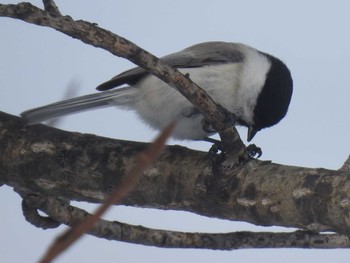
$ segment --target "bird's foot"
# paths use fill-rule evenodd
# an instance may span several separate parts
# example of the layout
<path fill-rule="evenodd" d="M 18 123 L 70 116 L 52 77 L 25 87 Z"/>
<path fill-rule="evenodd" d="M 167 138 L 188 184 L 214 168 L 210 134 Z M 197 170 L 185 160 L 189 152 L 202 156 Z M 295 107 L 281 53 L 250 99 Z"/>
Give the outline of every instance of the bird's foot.
<path fill-rule="evenodd" d="M 212 143 L 214 143 L 213 144 L 209 150 L 209 152 L 208 153 L 213 162 L 217 164 L 223 162 L 225 159 L 225 154 L 222 143 L 221 141 L 207 137 L 203 140 Z"/>
<path fill-rule="evenodd" d="M 255 144 L 251 144 L 247 146 L 246 149 L 247 152 L 249 157 L 253 158 L 257 158 L 261 157 L 262 153 L 262 150 L 259 146 L 258 148 Z"/>

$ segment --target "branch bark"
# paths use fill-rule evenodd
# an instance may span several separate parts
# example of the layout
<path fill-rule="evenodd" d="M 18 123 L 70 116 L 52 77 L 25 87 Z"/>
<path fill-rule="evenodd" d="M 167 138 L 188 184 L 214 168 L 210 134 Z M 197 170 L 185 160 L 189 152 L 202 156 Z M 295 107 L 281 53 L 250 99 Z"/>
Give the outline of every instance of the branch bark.
<path fill-rule="evenodd" d="M 270 226 L 274 225 L 300 228 L 315 231 L 331 231 L 348 234 L 350 227 L 350 176 L 349 172 L 288 166 L 254 160 L 240 166 L 225 166 L 213 167 L 210 159 L 206 153 L 200 152 L 177 146 L 169 146 L 153 169 L 145 173 L 135 191 L 122 202 L 126 205 L 164 209 L 184 210 L 211 217 L 250 222 L 257 225 Z M 145 148 L 147 144 L 109 139 L 87 134 L 71 133 L 41 125 L 26 127 L 20 118 L 2 113 L 0 117 L 0 151 L 1 155 L 0 170 L 0 182 L 11 186 L 23 192 L 27 191 L 44 195 L 62 197 L 67 199 L 99 203 L 103 200 L 135 163 L 135 156 Z"/>
<path fill-rule="evenodd" d="M 100 219 L 88 233 L 97 237 L 104 238 L 110 240 L 115 240 L 132 243 L 167 248 L 195 248 L 221 250 L 230 250 L 246 248 L 350 248 L 350 240 L 347 235 L 329 234 L 320 234 L 309 231 L 298 231 L 286 233 L 256 232 L 247 232 L 247 231 L 228 233 L 190 233 L 153 229 L 128 224 L 115 221 L 111 222 L 106 220 Z M 65 202 L 50 197 L 40 200 L 40 210 L 50 215 L 56 220 L 70 226 L 72 226 L 87 219 L 90 215 L 83 210 L 76 207 L 70 206 Z"/>
<path fill-rule="evenodd" d="M 164 149 L 166 140 L 170 137 L 172 131 L 175 125 L 172 123 L 166 127 L 154 141 L 148 146 L 146 150 L 137 156 L 137 162 L 134 167 L 121 181 L 118 185 L 97 209 L 94 214 L 90 214 L 82 220 L 74 220 L 74 225 L 59 236 L 58 236 L 45 253 L 39 262 L 42 263 L 47 263 L 51 262 L 76 241 L 84 234 L 92 229 L 100 219 L 105 212 L 113 205 L 120 202 L 123 198 L 129 194 L 139 181 L 143 173 L 153 164 Z"/>

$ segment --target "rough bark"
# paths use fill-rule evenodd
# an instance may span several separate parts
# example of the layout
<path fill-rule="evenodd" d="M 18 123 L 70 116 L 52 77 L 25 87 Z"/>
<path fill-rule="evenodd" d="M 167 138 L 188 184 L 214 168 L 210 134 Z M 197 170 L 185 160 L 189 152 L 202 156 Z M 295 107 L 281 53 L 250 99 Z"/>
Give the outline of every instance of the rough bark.
<path fill-rule="evenodd" d="M 315 231 L 335 231 L 339 233 L 348 233 L 350 228 L 350 176 L 349 172 L 288 166 L 254 160 L 238 165 L 232 166 L 228 163 L 217 167 L 213 166 L 208 154 L 177 146 L 169 146 L 154 168 L 145 173 L 140 183 L 129 197 L 124 200 L 123 204 L 135 206 L 189 211 L 206 216 L 250 222 L 258 225 L 269 226 L 274 225 L 307 229 Z M 22 119 L 2 113 L 0 117 L 0 151 L 1 155 L 0 170 L 0 182 L 21 190 L 47 195 L 91 202 L 101 202 L 133 165 L 137 153 L 144 149 L 146 144 L 102 138 L 94 135 L 67 132 L 41 125 L 25 127 Z"/>
<path fill-rule="evenodd" d="M 170 248 L 203 248 L 221 250 L 229 250 L 247 248 L 350 248 L 350 240 L 347 235 L 329 234 L 320 234 L 309 231 L 299 231 L 283 233 L 259 232 L 252 232 L 244 231 L 229 233 L 191 233 L 153 229 L 128 224 L 115 221 L 109 221 L 101 219 L 88 233 L 101 238 L 145 245 Z M 83 210 L 70 206 L 65 202 L 60 201 L 55 198 L 46 198 L 35 197 L 26 199 L 37 204 L 34 205 L 54 217 L 54 219 L 67 225 L 72 226 L 79 222 L 83 222 L 90 215 Z"/>

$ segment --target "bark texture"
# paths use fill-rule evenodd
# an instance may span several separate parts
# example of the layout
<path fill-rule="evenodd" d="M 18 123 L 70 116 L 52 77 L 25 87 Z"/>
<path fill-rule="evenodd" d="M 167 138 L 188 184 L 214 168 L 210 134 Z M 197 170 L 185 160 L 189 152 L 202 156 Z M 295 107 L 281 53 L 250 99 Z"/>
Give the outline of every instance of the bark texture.
<path fill-rule="evenodd" d="M 274 225 L 307 229 L 315 231 L 334 231 L 348 234 L 350 227 L 350 176 L 349 172 L 288 166 L 254 160 L 238 165 L 228 162 L 218 166 L 213 165 L 207 153 L 195 151 L 179 146 L 169 146 L 154 167 L 145 173 L 141 181 L 130 196 L 124 200 L 123 204 L 135 206 L 189 211 L 211 217 L 250 222 L 258 225 L 269 226 Z M 145 144 L 104 138 L 89 134 L 71 133 L 41 125 L 26 127 L 20 118 L 1 113 L 0 118 L 0 182 L 11 186 L 19 190 L 74 200 L 93 202 L 101 202 L 134 164 L 136 155 L 145 148 Z"/>
<path fill-rule="evenodd" d="M 350 240 L 347 235 L 329 234 L 320 234 L 310 231 L 299 231 L 284 233 L 258 232 L 251 232 L 245 231 L 229 233 L 191 233 L 152 229 L 114 221 L 109 221 L 101 219 L 88 234 L 90 234 L 101 238 L 145 245 L 170 248 L 203 248 L 219 250 L 229 250 L 247 248 L 346 248 L 350 248 Z M 60 201 L 55 198 L 39 198 L 35 197 L 28 200 L 36 203 L 37 208 L 39 206 L 41 210 L 53 216 L 58 221 L 70 226 L 83 221 L 90 215 L 79 208 L 70 206 L 65 202 Z"/>

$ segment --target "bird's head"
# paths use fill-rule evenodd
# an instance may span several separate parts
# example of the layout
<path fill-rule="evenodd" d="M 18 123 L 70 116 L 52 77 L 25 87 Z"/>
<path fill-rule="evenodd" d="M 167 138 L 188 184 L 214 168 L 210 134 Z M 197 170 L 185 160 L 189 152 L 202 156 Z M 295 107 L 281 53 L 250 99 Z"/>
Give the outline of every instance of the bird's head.
<path fill-rule="evenodd" d="M 248 131 L 247 140 L 251 141 L 258 131 L 264 128 L 272 126 L 276 124 L 286 115 L 291 99 L 293 91 L 293 82 L 290 71 L 284 63 L 278 59 L 268 54 L 264 54 L 271 61 L 271 66 L 266 75 L 266 79 L 259 95 L 254 109 L 253 122 L 252 124 L 248 126 Z"/>

